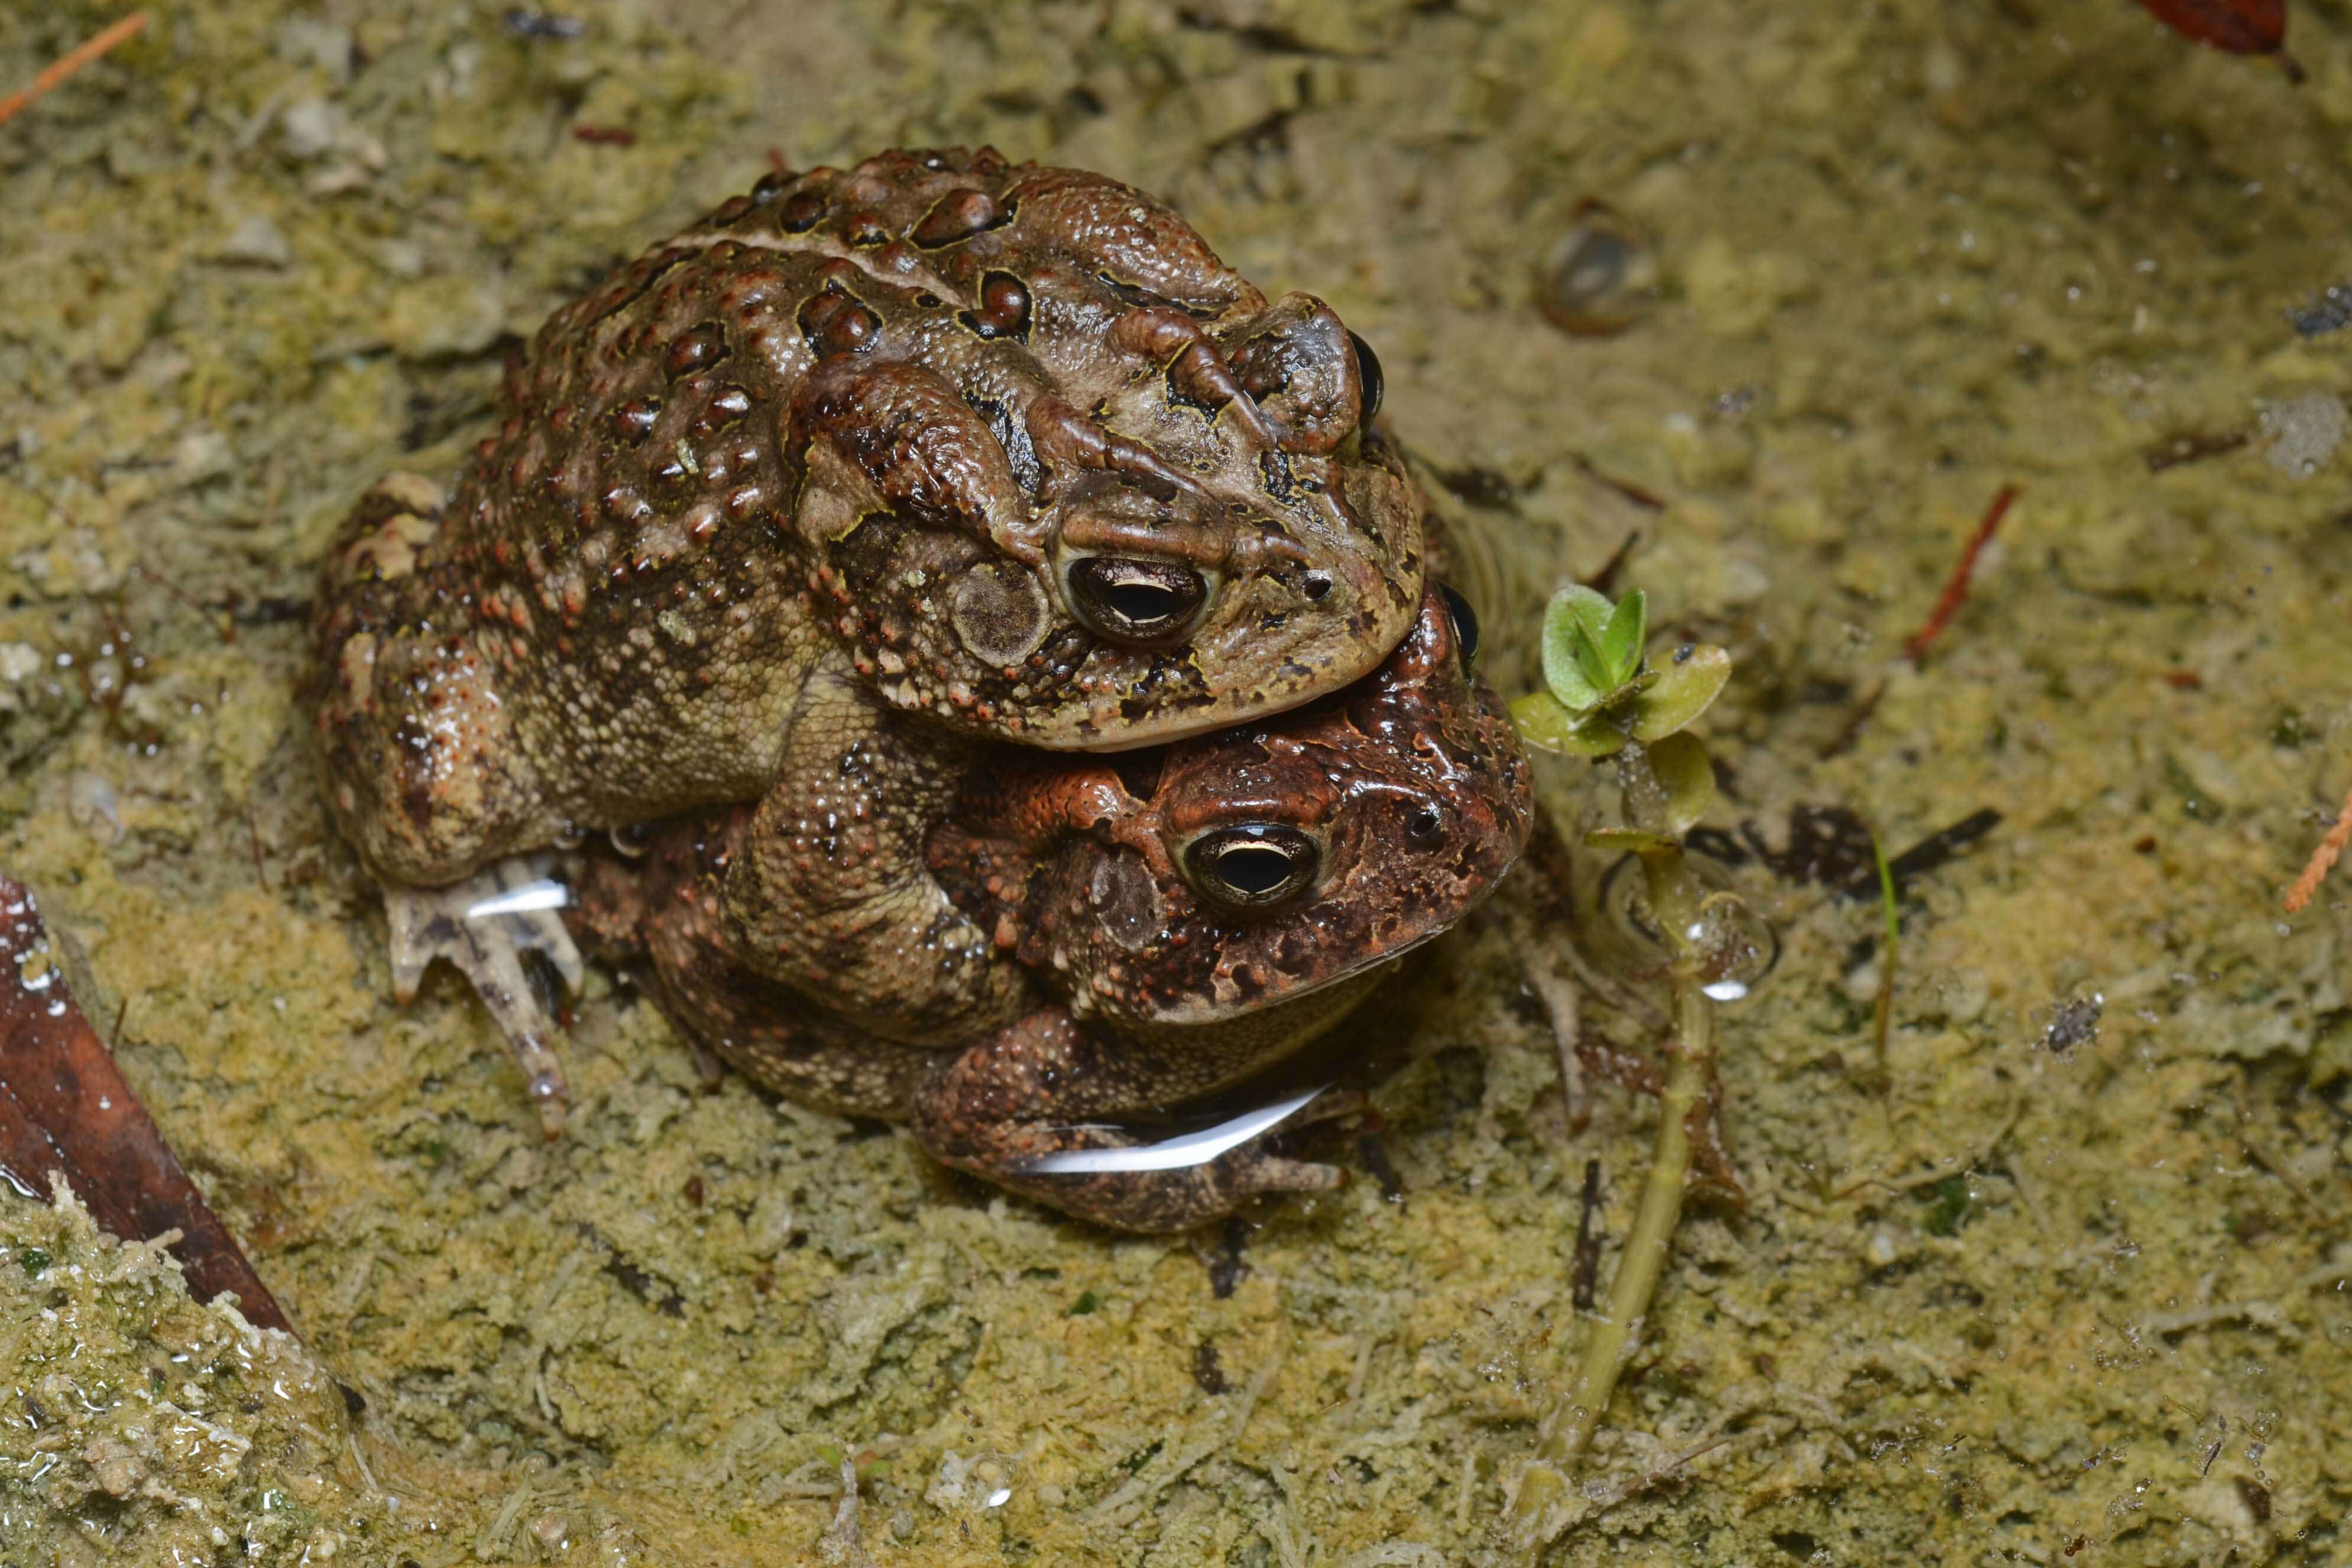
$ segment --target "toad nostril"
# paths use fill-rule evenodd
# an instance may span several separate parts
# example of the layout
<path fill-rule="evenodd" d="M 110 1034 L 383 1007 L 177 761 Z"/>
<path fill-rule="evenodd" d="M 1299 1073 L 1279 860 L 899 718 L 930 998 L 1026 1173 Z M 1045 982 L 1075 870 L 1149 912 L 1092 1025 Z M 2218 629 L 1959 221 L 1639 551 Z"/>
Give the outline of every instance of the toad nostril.
<path fill-rule="evenodd" d="M 1328 595 L 1332 586 L 1331 579 L 1327 576 L 1318 574 L 1307 576 L 1305 581 L 1303 591 L 1306 597 L 1311 602 L 1319 602 Z"/>
<path fill-rule="evenodd" d="M 1441 814 L 1434 807 L 1423 806 L 1413 812 L 1406 823 L 1406 833 L 1414 843 L 1426 845 L 1437 837 L 1443 825 Z"/>

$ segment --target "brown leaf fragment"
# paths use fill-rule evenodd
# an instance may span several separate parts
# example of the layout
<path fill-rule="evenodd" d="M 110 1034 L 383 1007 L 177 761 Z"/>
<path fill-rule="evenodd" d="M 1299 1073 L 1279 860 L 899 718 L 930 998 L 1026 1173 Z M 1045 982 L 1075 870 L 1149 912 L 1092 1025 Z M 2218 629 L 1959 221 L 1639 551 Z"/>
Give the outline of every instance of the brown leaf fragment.
<path fill-rule="evenodd" d="M 2178 32 L 2209 47 L 2232 53 L 2266 54 L 2276 52 L 2283 45 L 2286 23 L 2285 0 L 2141 0 L 2143 6 Z"/>
<path fill-rule="evenodd" d="M 43 1195 L 53 1174 L 64 1177 L 101 1229 L 129 1241 L 179 1231 L 183 1238 L 173 1247 L 192 1293 L 202 1301 L 226 1290 L 236 1296 L 248 1321 L 292 1332 L 290 1324 L 233 1238 L 194 1186 L 73 998 L 34 900 L 22 885 L 0 875 L 0 1175 L 26 1195 Z"/>

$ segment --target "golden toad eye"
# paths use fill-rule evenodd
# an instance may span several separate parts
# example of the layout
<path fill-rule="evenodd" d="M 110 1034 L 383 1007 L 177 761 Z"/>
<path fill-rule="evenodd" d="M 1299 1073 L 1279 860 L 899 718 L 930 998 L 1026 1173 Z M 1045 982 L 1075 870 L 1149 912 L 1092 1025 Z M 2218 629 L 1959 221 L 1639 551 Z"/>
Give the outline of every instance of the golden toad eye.
<path fill-rule="evenodd" d="M 1208 596 L 1208 585 L 1199 572 L 1177 563 L 1110 556 L 1089 556 L 1072 563 L 1066 574 L 1072 610 L 1082 623 L 1098 635 L 1116 642 L 1152 645 L 1173 641 L 1188 630 Z"/>
<path fill-rule="evenodd" d="M 1234 910 L 1263 910 L 1278 906 L 1315 885 L 1319 869 L 1319 850 L 1313 838 L 1298 829 L 1286 826 L 1249 824 L 1223 828 L 1195 840 L 1184 852 L 1183 864 L 1189 881 L 1203 899 Z"/>

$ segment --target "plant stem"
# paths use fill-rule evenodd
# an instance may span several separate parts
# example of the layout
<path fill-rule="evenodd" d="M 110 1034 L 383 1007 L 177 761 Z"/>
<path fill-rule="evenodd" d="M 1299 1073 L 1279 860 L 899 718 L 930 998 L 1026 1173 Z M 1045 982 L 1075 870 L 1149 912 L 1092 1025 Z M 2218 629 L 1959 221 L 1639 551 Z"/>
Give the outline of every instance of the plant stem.
<path fill-rule="evenodd" d="M 1691 1160 L 1690 1119 L 1705 1112 L 1714 1065 L 1714 1002 L 1704 993 L 1703 952 L 1697 938 L 1704 890 L 1675 845 L 1642 854 L 1651 911 L 1669 946 L 1675 1022 L 1651 1165 L 1612 1286 L 1606 1311 L 1597 1319 L 1571 1387 L 1546 1415 L 1532 1464 L 1523 1478 L 1511 1511 L 1511 1526 L 1522 1535 L 1549 1540 L 1570 1521 L 1558 1515 L 1568 1498 L 1570 1479 L 1597 1429 L 1622 1368 L 1635 1351 L 1678 1223 Z M 1620 752 L 1620 779 L 1630 826 L 1654 831 L 1663 795 L 1638 742 Z"/>

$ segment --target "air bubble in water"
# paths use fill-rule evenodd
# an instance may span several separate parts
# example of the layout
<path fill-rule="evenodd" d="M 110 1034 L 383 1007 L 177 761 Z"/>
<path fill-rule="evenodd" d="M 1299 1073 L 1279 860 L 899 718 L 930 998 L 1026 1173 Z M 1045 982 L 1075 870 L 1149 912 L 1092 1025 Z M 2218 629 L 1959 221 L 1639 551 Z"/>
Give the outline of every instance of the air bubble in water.
<path fill-rule="evenodd" d="M 1704 959 L 1703 994 L 1722 1004 L 1744 1000 L 1776 965 L 1780 942 L 1773 927 L 1728 888 L 1728 873 L 1715 860 L 1685 852 L 1685 862 L 1707 889 L 1696 921 L 1688 934 Z M 1630 968 L 1662 968 L 1670 958 L 1649 910 L 1646 881 L 1636 857 L 1628 855 L 1604 876 L 1601 900 L 1615 931 L 1641 955 Z"/>

